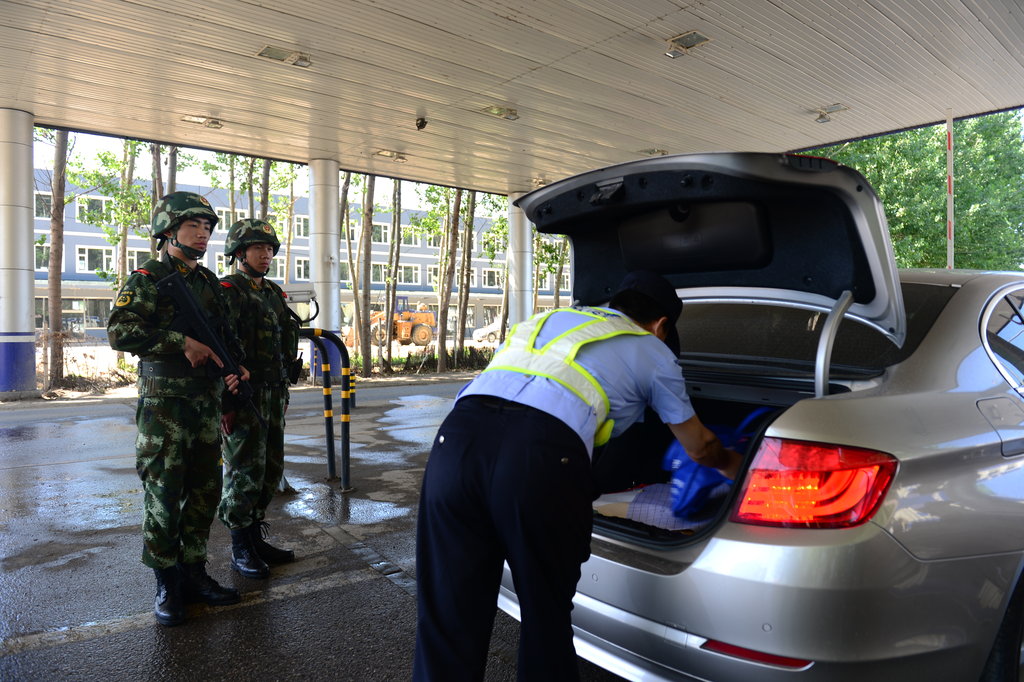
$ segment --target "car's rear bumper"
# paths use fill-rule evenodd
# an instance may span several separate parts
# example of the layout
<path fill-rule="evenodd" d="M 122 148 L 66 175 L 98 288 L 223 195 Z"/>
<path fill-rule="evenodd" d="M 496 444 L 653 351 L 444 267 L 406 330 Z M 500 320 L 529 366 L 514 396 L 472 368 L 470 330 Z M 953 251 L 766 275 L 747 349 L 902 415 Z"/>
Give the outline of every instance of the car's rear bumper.
<path fill-rule="evenodd" d="M 733 528 L 692 552 L 692 560 L 678 562 L 678 572 L 661 571 L 646 560 L 643 569 L 595 554 L 584 566 L 573 612 L 577 649 L 581 656 L 625 678 L 636 680 L 799 680 L 831 682 L 924 679 L 956 682 L 977 677 L 1003 612 L 1004 592 L 1021 558 L 1009 556 L 919 562 L 876 526 L 836 532 L 768 534 Z M 708 639 L 769 654 L 808 661 L 774 665 L 703 649 Z M 498 606 L 518 619 L 518 607 L 507 567 Z"/>

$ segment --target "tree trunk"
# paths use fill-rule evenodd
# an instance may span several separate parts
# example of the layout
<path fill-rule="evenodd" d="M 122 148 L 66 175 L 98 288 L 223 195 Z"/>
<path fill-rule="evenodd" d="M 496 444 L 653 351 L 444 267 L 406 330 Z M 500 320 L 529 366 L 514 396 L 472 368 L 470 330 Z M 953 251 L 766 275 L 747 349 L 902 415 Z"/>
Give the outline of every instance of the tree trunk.
<path fill-rule="evenodd" d="M 159 200 L 164 194 L 162 177 L 161 156 L 161 146 L 153 142 L 150 146 L 152 161 L 152 177 L 151 181 L 152 203 L 152 208 L 154 208 Z M 157 255 L 157 241 L 155 237 L 151 235 L 150 244 L 150 254 L 154 259 Z"/>
<path fill-rule="evenodd" d="M 64 363 L 64 334 L 62 324 L 61 266 L 63 259 L 65 198 L 66 192 L 66 175 L 68 140 L 68 131 L 56 129 L 53 171 L 51 178 L 51 196 L 50 245 L 47 288 L 50 341 L 49 372 L 46 383 L 46 390 L 56 389 L 62 384 Z"/>
<path fill-rule="evenodd" d="M 567 262 L 568 250 L 568 240 L 563 237 L 559 250 L 559 257 L 557 265 L 556 276 L 554 287 L 554 307 L 557 308 L 561 307 L 560 300 L 560 286 L 564 272 L 565 266 Z"/>
<path fill-rule="evenodd" d="M 447 340 L 448 312 L 453 284 L 454 274 L 458 243 L 462 190 L 456 188 L 451 212 L 447 219 L 448 223 L 445 236 L 440 273 L 438 328 L 437 369 L 439 373 L 448 371 L 447 354 Z"/>
<path fill-rule="evenodd" d="M 476 191 L 469 191 L 462 240 L 462 255 L 459 273 L 458 316 L 457 332 L 455 342 L 455 366 L 457 367 L 464 351 L 465 331 L 468 325 L 467 315 L 471 281 L 472 257 L 474 246 L 474 218 L 476 207 Z"/>
<path fill-rule="evenodd" d="M 353 318 L 350 325 L 353 349 L 358 346 L 357 338 L 361 323 L 362 315 L 358 293 L 358 274 L 355 268 L 355 259 L 352 247 L 351 234 L 351 228 L 349 224 L 349 209 L 348 194 L 351 183 L 351 172 L 346 172 L 343 177 L 342 187 L 340 193 L 341 197 L 340 218 L 342 232 L 345 236 L 350 286 L 353 297 Z"/>
<path fill-rule="evenodd" d="M 246 183 L 248 198 L 248 215 L 251 219 L 257 217 L 255 211 L 255 169 L 256 159 L 253 157 L 247 157 L 245 168 L 246 174 Z"/>
<path fill-rule="evenodd" d="M 504 269 L 502 287 L 503 287 L 501 309 L 501 320 L 499 336 L 499 344 L 504 342 L 508 325 L 509 307 L 509 290 L 507 285 L 508 275 L 508 267 L 507 263 Z"/>
<path fill-rule="evenodd" d="M 384 320 L 388 321 L 385 325 L 385 335 L 386 347 L 385 352 L 387 372 L 392 371 L 392 348 L 394 340 L 394 324 L 390 321 L 394 320 L 397 290 L 397 275 L 400 264 L 401 240 L 402 236 L 401 229 L 401 180 L 394 180 L 393 185 L 392 204 L 391 239 L 389 251 L 388 274 L 386 282 L 385 312 Z"/>
<path fill-rule="evenodd" d="M 176 181 L 178 156 L 179 146 L 170 146 L 168 152 L 167 192 L 172 193 L 176 191 Z"/>
<path fill-rule="evenodd" d="M 267 219 L 269 206 L 270 186 L 270 172 L 272 163 L 270 159 L 263 159 L 262 165 L 261 186 L 260 212 L 259 219 L 266 221 Z"/>
<path fill-rule="evenodd" d="M 285 263 L 284 282 L 288 283 L 290 279 L 291 248 L 293 239 L 294 227 L 294 206 L 295 202 L 294 185 L 294 175 L 293 178 L 289 183 L 289 200 L 285 226 Z"/>
<path fill-rule="evenodd" d="M 360 350 L 363 360 L 360 376 L 369 378 L 372 369 L 371 340 L 372 313 L 370 303 L 370 296 L 372 275 L 372 225 L 374 205 L 375 175 L 367 175 L 363 193 L 361 231 L 360 238 L 361 253 L 360 274 L 361 279 L 359 293 L 361 301 L 362 317 L 359 329 L 360 343 Z"/>

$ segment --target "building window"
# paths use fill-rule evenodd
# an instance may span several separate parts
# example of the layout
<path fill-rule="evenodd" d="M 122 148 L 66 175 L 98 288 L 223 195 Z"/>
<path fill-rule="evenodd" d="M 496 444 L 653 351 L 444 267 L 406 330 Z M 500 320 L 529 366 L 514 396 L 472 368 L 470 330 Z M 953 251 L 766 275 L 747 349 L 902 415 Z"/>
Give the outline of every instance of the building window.
<path fill-rule="evenodd" d="M 217 254 L 215 262 L 215 271 L 218 276 L 224 276 L 230 273 L 230 267 L 228 263 L 228 254 Z"/>
<path fill-rule="evenodd" d="M 429 236 L 427 240 L 427 244 L 431 247 L 440 248 L 442 244 L 442 236 L 440 233 L 436 233 Z"/>
<path fill-rule="evenodd" d="M 436 286 L 438 282 L 439 278 L 439 266 L 435 265 L 427 265 L 427 284 L 430 286 Z"/>
<path fill-rule="evenodd" d="M 548 273 L 544 272 L 537 272 L 535 285 L 537 291 L 543 291 L 549 289 L 549 278 Z"/>
<path fill-rule="evenodd" d="M 499 305 L 483 305 L 484 325 L 492 323 L 500 317 L 501 308 Z"/>
<path fill-rule="evenodd" d="M 568 292 L 571 289 L 569 273 L 567 272 L 563 272 L 561 277 L 561 281 L 560 290 Z"/>
<path fill-rule="evenodd" d="M 351 281 L 349 266 L 347 262 L 339 262 L 339 282 L 347 282 Z"/>
<path fill-rule="evenodd" d="M 294 280 L 308 281 L 310 279 L 309 272 L 309 264 L 310 260 L 307 258 L 296 258 L 295 263 L 295 273 Z"/>
<path fill-rule="evenodd" d="M 229 208 L 216 208 L 215 211 L 219 219 L 216 227 L 216 231 L 221 231 L 226 232 L 235 222 L 249 217 L 247 209 L 236 209 L 233 216 Z"/>
<path fill-rule="evenodd" d="M 127 249 L 127 270 L 130 272 L 135 270 L 147 261 L 151 256 L 150 250 L 134 249 Z"/>
<path fill-rule="evenodd" d="M 401 244 L 409 246 L 419 246 L 419 238 L 417 234 L 411 226 L 405 225 L 407 226 L 402 226 L 401 237 Z"/>
<path fill-rule="evenodd" d="M 501 269 L 485 268 L 482 271 L 482 286 L 490 288 L 500 288 L 503 284 L 503 273 Z"/>
<path fill-rule="evenodd" d="M 402 284 L 419 285 L 420 281 L 420 267 L 415 265 L 401 265 L 398 269 L 398 282 Z"/>
<path fill-rule="evenodd" d="M 48 270 L 50 253 L 50 245 L 35 244 L 35 270 L 40 271 L 44 271 Z"/>
<path fill-rule="evenodd" d="M 309 216 L 294 216 L 294 228 L 293 235 L 296 237 L 302 237 L 309 238 L 309 233 L 310 221 Z"/>
<path fill-rule="evenodd" d="M 81 246 L 77 248 L 77 267 L 76 272 L 81 273 L 94 273 L 98 271 L 111 272 L 114 266 L 114 254 L 112 248 L 94 247 L 83 247 Z"/>
<path fill-rule="evenodd" d="M 77 209 L 76 218 L 78 222 L 84 223 L 95 224 L 104 222 L 108 220 L 110 207 L 111 199 L 102 197 L 95 197 L 87 196 L 77 198 Z"/>
<path fill-rule="evenodd" d="M 385 283 L 385 265 L 381 264 L 371 264 L 371 283 Z"/>
<path fill-rule="evenodd" d="M 273 279 L 283 279 L 285 272 L 285 262 L 283 257 L 279 256 L 272 259 L 267 273 L 265 277 Z"/>
<path fill-rule="evenodd" d="M 371 243 L 385 244 L 389 243 L 389 236 L 390 230 L 389 226 L 383 224 L 373 223 L 371 230 Z"/>
<path fill-rule="evenodd" d="M 50 219 L 51 217 L 52 205 L 52 194 L 36 193 L 35 196 L 35 205 L 34 214 L 35 218 Z"/>

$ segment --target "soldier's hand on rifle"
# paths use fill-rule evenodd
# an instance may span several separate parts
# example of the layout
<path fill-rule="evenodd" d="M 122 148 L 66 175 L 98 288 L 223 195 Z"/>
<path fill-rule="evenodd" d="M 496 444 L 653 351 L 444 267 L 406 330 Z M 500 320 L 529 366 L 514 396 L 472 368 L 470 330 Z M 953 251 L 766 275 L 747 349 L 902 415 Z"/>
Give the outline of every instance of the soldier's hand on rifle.
<path fill-rule="evenodd" d="M 185 336 L 185 345 L 184 352 L 192 367 L 198 367 L 205 364 L 208 360 L 212 360 L 219 368 L 224 366 L 222 361 L 216 353 L 207 345 L 189 336 Z"/>

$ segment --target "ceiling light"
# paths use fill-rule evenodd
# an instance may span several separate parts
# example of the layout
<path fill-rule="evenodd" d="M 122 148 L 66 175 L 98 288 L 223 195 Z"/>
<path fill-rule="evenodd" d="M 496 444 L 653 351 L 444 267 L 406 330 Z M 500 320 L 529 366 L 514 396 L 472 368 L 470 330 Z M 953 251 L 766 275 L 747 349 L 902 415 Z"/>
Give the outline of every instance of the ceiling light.
<path fill-rule="evenodd" d="M 551 182 L 545 178 L 541 177 L 535 177 L 531 180 L 533 187 L 538 188 L 543 187 Z"/>
<path fill-rule="evenodd" d="M 483 113 L 507 120 L 517 120 L 519 117 L 518 113 L 516 109 L 494 105 L 482 109 Z"/>
<path fill-rule="evenodd" d="M 223 124 L 221 120 L 209 117 L 190 115 L 181 116 L 181 121 L 201 125 L 213 129 L 219 129 L 223 127 Z"/>
<path fill-rule="evenodd" d="M 404 163 L 408 160 L 402 153 L 391 150 L 382 149 L 374 153 L 374 155 L 391 159 L 396 162 L 400 163 Z"/>
<path fill-rule="evenodd" d="M 646 149 L 638 150 L 638 153 L 649 156 L 663 156 L 667 154 L 667 150 L 658 148 L 648 148 Z"/>
<path fill-rule="evenodd" d="M 262 48 L 256 55 L 270 60 L 305 68 L 309 67 L 312 63 L 309 54 L 293 50 L 267 45 Z"/>
<path fill-rule="evenodd" d="M 668 57 L 673 59 L 685 55 L 689 50 L 709 42 L 711 39 L 703 35 L 697 31 L 690 31 L 672 38 L 667 41 L 668 48 L 664 54 Z"/>
<path fill-rule="evenodd" d="M 818 123 L 826 123 L 832 120 L 829 114 L 848 110 L 848 107 L 840 103 L 837 103 L 822 107 L 815 110 L 818 115 L 815 121 Z"/>

